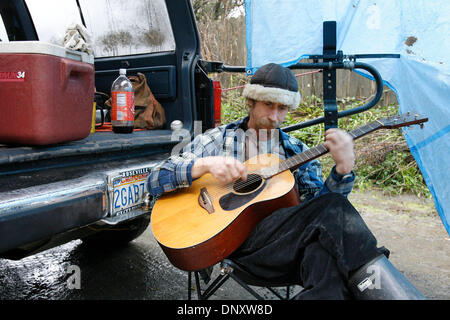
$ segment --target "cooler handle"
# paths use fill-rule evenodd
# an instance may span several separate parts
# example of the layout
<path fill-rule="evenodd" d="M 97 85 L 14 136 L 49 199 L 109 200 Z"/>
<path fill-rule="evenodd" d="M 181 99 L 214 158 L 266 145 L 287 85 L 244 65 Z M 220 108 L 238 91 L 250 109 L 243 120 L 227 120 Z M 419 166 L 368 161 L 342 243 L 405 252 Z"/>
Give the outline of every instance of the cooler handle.
<path fill-rule="evenodd" d="M 70 60 L 68 59 L 62 59 L 61 62 L 61 80 L 63 89 L 66 89 L 68 81 L 70 77 L 76 74 L 81 74 L 81 77 L 86 78 L 90 77 L 91 72 L 93 67 L 92 66 L 88 64 Z M 89 85 L 90 81 L 87 80 L 89 79 L 84 79 L 86 84 Z"/>

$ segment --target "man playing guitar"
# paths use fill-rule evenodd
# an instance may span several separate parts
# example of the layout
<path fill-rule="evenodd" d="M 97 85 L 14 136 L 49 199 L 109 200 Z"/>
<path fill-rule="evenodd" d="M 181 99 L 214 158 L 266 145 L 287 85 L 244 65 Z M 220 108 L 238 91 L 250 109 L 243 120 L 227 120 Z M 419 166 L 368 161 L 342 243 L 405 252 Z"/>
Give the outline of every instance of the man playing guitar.
<path fill-rule="evenodd" d="M 389 261 L 389 249 L 377 247 L 377 241 L 359 214 L 346 197 L 352 189 L 355 176 L 353 169 L 355 158 L 352 136 L 340 129 L 330 129 L 325 132 L 325 146 L 336 163 L 324 183 L 322 176 L 321 166 L 318 160 L 312 160 L 299 167 L 293 172 L 300 201 L 299 205 L 279 209 L 258 223 L 246 240 L 230 257 L 243 268 L 257 277 L 273 282 L 300 284 L 304 289 L 294 297 L 300 299 L 417 299 L 424 298 Z M 247 181 L 248 174 L 244 161 L 259 153 L 274 153 L 283 160 L 309 149 L 305 144 L 279 129 L 287 113 L 299 105 L 300 99 L 296 78 L 290 69 L 272 63 L 260 67 L 242 92 L 249 106 L 249 115 L 243 119 L 212 129 L 197 137 L 180 152 L 158 164 L 148 177 L 149 192 L 156 196 L 178 188 L 189 187 L 194 180 L 208 173 L 223 184 L 238 180 Z M 371 278 L 367 286 L 368 270 L 376 270 L 378 279 Z M 237 132 L 246 132 L 242 139 L 237 138 Z"/>

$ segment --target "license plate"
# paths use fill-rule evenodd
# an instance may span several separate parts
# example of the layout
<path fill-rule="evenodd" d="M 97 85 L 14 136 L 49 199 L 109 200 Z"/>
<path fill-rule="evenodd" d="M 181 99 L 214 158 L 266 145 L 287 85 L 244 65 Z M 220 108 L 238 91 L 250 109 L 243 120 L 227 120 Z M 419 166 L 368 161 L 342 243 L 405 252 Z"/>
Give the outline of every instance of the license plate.
<path fill-rule="evenodd" d="M 144 168 L 142 169 L 131 170 L 122 172 L 109 178 L 110 180 L 110 216 L 116 216 L 121 215 L 142 207 L 143 201 L 143 196 L 147 189 L 146 180 L 151 168 Z"/>

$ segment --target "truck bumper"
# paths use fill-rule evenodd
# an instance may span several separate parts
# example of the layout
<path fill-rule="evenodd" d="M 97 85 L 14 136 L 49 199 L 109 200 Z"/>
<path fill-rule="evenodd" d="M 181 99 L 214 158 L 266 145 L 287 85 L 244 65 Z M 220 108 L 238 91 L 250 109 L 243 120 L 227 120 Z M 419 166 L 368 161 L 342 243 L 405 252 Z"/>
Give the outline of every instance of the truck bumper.
<path fill-rule="evenodd" d="M 0 253 L 4 252 L 35 241 L 50 238 L 54 235 L 85 226 L 100 220 L 106 215 L 106 182 L 99 178 L 87 179 L 72 180 L 17 190 L 2 195 L 0 202 Z"/>

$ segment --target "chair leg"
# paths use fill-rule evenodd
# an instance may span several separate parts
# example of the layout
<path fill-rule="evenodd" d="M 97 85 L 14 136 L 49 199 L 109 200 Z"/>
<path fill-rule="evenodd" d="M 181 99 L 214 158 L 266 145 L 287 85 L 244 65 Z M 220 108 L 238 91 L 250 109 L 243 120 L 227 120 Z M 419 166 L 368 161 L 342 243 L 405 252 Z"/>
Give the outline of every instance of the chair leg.
<path fill-rule="evenodd" d="M 192 275 L 190 271 L 188 273 L 188 300 L 191 300 L 191 284 L 192 280 L 191 282 Z"/>
<path fill-rule="evenodd" d="M 259 300 L 265 300 L 251 288 L 244 282 L 232 273 L 230 273 L 230 276 L 237 282 L 245 289 L 250 293 L 256 298 Z"/>
<path fill-rule="evenodd" d="M 201 288 L 199 279 L 199 275 L 197 271 L 195 273 L 194 271 L 196 285 L 196 289 L 198 298 L 198 300 L 203 300 L 203 298 L 201 292 Z"/>
<path fill-rule="evenodd" d="M 196 289 L 197 293 L 198 300 L 206 300 L 218 290 L 229 277 L 233 278 L 236 282 L 240 285 L 257 299 L 260 300 L 265 300 L 242 280 L 240 278 L 233 274 L 232 269 L 230 269 L 220 275 L 205 289 L 203 293 L 201 291 L 200 281 L 198 272 L 194 271 Z M 284 298 L 276 291 L 269 287 L 265 287 L 269 290 L 279 298 L 289 300 L 290 298 L 290 286 L 286 286 L 286 298 Z M 188 300 L 192 300 L 192 272 L 188 272 Z"/>
<path fill-rule="evenodd" d="M 202 295 L 202 296 L 205 300 L 207 299 L 219 289 L 225 281 L 227 281 L 229 277 L 229 275 L 219 275 L 210 286 L 206 289 Z"/>
<path fill-rule="evenodd" d="M 274 289 L 270 287 L 264 287 L 270 291 L 281 300 L 285 300 L 287 298 L 285 298 Z"/>
<path fill-rule="evenodd" d="M 201 289 L 199 277 L 197 272 L 194 272 L 196 287 L 197 295 L 199 300 L 206 300 L 219 289 L 226 280 L 228 280 L 229 276 L 228 274 L 219 275 L 204 291 L 202 294 Z M 188 272 L 188 300 L 191 300 L 192 290 L 192 272 Z"/>

